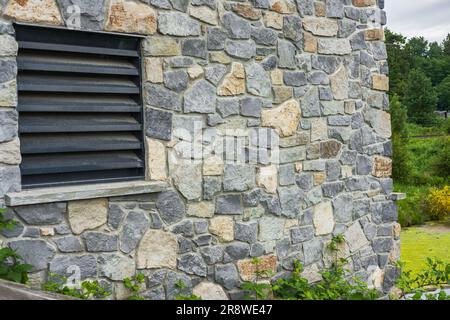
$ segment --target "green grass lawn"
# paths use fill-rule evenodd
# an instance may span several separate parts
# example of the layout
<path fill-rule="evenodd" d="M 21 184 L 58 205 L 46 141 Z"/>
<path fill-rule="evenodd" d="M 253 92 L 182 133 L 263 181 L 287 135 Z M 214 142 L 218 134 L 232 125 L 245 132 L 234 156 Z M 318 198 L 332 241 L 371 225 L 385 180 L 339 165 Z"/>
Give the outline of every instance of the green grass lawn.
<path fill-rule="evenodd" d="M 406 265 L 406 269 L 415 272 L 421 271 L 426 264 L 426 259 L 427 257 L 440 259 L 449 262 L 450 260 L 450 228 L 449 223 L 444 224 L 430 223 L 429 224 L 422 226 L 406 228 L 402 231 L 401 238 L 401 259 Z"/>

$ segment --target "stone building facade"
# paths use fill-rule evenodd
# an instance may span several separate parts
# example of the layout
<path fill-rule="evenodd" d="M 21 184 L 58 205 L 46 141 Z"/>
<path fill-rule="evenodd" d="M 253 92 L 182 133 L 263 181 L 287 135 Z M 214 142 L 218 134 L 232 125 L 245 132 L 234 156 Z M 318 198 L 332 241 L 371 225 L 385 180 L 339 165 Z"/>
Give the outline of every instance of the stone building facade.
<path fill-rule="evenodd" d="M 49 272 L 86 279 L 99 279 L 113 291 L 119 300 L 127 295 L 121 280 L 140 272 L 147 276 L 142 295 L 151 299 L 172 299 L 178 294 L 196 293 L 204 298 L 237 299 L 242 297 L 241 282 L 254 278 L 252 257 L 260 257 L 265 269 L 271 270 L 276 278 L 288 274 L 297 259 L 305 265 L 304 275 L 313 282 L 321 277 L 318 272 L 332 263 L 327 245 L 335 235 L 344 234 L 346 242 L 340 251 L 352 273 L 387 294 L 391 288 L 398 272 L 393 263 L 399 258 L 399 229 L 396 206 L 392 194 L 392 151 L 388 95 L 388 69 L 383 29 L 386 20 L 383 0 L 110 0 L 0 0 L 0 196 L 2 206 L 7 208 L 5 216 L 18 222 L 17 228 L 0 234 L 1 245 L 15 248 L 33 268 L 31 283 L 37 286 L 46 280 Z M 144 35 L 142 46 L 147 180 L 90 187 L 76 186 L 42 190 L 21 190 L 16 78 L 17 72 L 14 21 L 42 25 L 66 27 L 75 22 L 80 29 Z M 179 280 L 187 285 L 183 290 L 178 287 Z"/>

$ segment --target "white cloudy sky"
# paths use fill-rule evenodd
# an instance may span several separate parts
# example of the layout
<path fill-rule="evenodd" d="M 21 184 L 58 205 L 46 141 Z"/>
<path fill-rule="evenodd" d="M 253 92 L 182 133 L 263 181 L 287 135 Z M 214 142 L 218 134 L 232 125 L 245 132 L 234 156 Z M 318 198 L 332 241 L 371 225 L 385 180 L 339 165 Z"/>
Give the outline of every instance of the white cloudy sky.
<path fill-rule="evenodd" d="M 399 32 L 408 37 L 419 36 L 423 36 L 428 40 L 441 42 L 450 31 L 450 0 L 385 0 L 385 10 L 387 11 L 388 23 L 387 27 L 394 31 Z"/>

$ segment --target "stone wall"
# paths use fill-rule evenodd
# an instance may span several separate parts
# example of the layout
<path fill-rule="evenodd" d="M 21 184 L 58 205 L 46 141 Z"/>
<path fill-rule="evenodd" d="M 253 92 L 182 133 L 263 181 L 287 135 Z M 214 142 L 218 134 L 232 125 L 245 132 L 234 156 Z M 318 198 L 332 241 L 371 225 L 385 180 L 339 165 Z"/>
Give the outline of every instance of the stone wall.
<path fill-rule="evenodd" d="M 17 133 L 16 55 L 17 49 L 11 22 L 15 20 L 48 25 L 65 25 L 84 29 L 143 34 L 145 113 L 148 180 L 168 181 L 172 187 L 161 193 L 21 206 L 7 209 L 7 217 L 20 222 L 16 230 L 3 232 L 2 243 L 16 249 L 34 268 L 31 280 L 36 286 L 47 278 L 48 271 L 69 276 L 78 270 L 82 279 L 99 279 L 113 290 L 116 298 L 123 298 L 126 293 L 120 280 L 139 272 L 148 275 L 143 295 L 153 299 L 171 299 L 181 291 L 176 284 L 180 279 L 187 285 L 182 294 L 194 293 L 207 298 L 241 298 L 240 283 L 253 277 L 252 257 L 261 257 L 264 265 L 278 277 L 287 274 L 297 259 L 306 266 L 305 275 L 313 282 L 320 277 L 318 271 L 330 265 L 330 255 L 326 247 L 333 236 L 344 233 L 346 241 L 340 255 L 349 259 L 348 267 L 371 285 L 388 293 L 398 272 L 393 266 L 399 255 L 399 228 L 395 203 L 392 199 L 392 152 L 388 95 L 388 66 L 382 26 L 386 23 L 383 0 L 268 0 L 236 1 L 214 0 L 101 0 L 97 1 L 51 0 L 1 0 L 2 17 L 0 21 L 0 199 L 7 193 L 20 190 L 20 144 Z"/>

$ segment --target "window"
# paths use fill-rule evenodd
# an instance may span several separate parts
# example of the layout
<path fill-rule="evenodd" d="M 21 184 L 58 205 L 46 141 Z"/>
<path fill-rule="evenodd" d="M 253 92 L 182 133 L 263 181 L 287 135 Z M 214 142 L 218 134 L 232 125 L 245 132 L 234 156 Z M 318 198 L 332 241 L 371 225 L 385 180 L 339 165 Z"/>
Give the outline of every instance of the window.
<path fill-rule="evenodd" d="M 137 37 L 105 33 L 90 32 L 16 24 L 15 27 L 19 50 L 17 61 L 18 65 L 18 94 L 19 134 L 23 159 L 21 164 L 22 188 L 29 188 L 142 179 L 145 175 L 145 154 L 143 140 L 143 127 L 141 83 L 141 38 Z"/>

